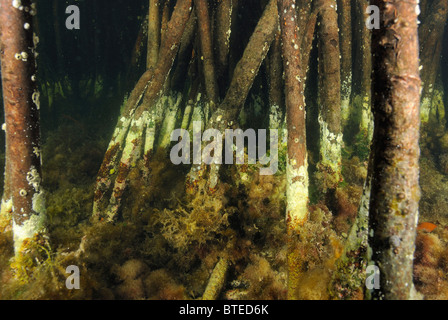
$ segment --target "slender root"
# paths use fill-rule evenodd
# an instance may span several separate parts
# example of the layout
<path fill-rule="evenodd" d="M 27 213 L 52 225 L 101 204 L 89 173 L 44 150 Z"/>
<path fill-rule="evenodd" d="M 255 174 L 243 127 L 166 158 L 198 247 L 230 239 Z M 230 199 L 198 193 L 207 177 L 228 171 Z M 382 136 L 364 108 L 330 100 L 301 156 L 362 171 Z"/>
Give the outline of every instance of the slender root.
<path fill-rule="evenodd" d="M 218 297 L 224 285 L 227 272 L 229 265 L 229 261 L 225 258 L 220 258 L 213 271 L 210 278 L 203 295 L 201 300 L 216 300 Z"/>

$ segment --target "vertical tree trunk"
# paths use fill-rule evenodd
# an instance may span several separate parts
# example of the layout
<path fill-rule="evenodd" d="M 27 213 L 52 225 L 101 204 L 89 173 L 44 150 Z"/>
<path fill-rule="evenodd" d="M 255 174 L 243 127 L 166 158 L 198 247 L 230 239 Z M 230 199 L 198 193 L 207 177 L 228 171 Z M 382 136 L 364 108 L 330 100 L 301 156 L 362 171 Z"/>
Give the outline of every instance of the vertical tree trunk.
<path fill-rule="evenodd" d="M 30 10 L 21 10 L 16 3 L 9 0 L 0 0 L 0 52 L 4 106 L 6 127 L 6 153 L 8 176 L 6 188 L 12 198 L 12 209 L 14 243 L 16 255 L 27 249 L 22 245 L 26 239 L 31 240 L 38 235 L 44 232 L 45 213 L 44 196 L 41 184 L 41 162 L 39 124 L 39 94 L 37 89 L 35 51 L 38 40 L 33 32 L 32 19 L 35 12 L 35 5 L 29 0 L 23 0 L 21 5 Z"/>
<path fill-rule="evenodd" d="M 347 123 L 349 115 L 349 109 L 351 93 L 352 77 L 352 30 L 351 7 L 351 0 L 338 0 L 339 17 L 340 39 L 341 65 L 341 118 L 343 125 Z"/>
<path fill-rule="evenodd" d="M 369 224 L 370 232 L 369 242 L 372 252 L 372 261 L 380 268 L 380 289 L 374 291 L 374 297 L 381 299 L 410 299 L 413 286 L 413 259 L 420 192 L 419 185 L 419 108 L 420 98 L 419 53 L 417 27 L 417 12 L 418 0 L 405 1 L 401 0 L 374 0 L 371 4 L 379 6 L 381 13 L 381 28 L 373 30 L 372 49 L 375 54 L 373 58 L 373 110 L 375 126 L 372 149 L 373 155 L 373 174 L 370 204 Z"/>
<path fill-rule="evenodd" d="M 306 83 L 307 76 L 309 71 L 309 63 L 311 54 L 315 31 L 317 23 L 317 10 L 314 10 L 309 13 L 309 15 L 305 25 L 303 26 L 304 32 L 302 36 L 301 45 L 301 53 L 302 73 L 303 79 Z"/>
<path fill-rule="evenodd" d="M 149 3 L 148 28 L 147 54 L 147 69 L 151 68 L 155 68 L 158 58 L 159 49 L 160 41 L 160 0 L 150 0 Z"/>
<path fill-rule="evenodd" d="M 165 40 L 165 36 L 167 33 L 168 23 L 170 19 L 169 4 L 170 1 L 168 0 L 169 1 L 165 1 L 164 7 L 163 7 L 160 25 L 160 45 L 162 46 Z"/>
<path fill-rule="evenodd" d="M 271 47 L 267 61 L 268 61 L 269 79 L 269 106 L 270 110 L 269 123 L 269 129 L 278 129 L 280 126 L 284 116 L 284 108 L 283 85 L 283 74 L 281 42 L 281 36 L 280 32 L 277 32 L 274 40 Z"/>
<path fill-rule="evenodd" d="M 282 41 L 283 65 L 285 72 L 285 97 L 287 117 L 287 145 L 288 149 L 287 156 L 287 210 L 286 215 L 288 246 L 288 299 L 296 299 L 297 292 L 300 275 L 302 258 L 294 246 L 300 226 L 304 224 L 308 217 L 308 170 L 306 140 L 305 102 L 303 89 L 304 85 L 302 78 L 303 73 L 299 54 L 300 44 L 297 37 L 298 31 L 295 4 L 296 0 L 279 0 L 278 7 L 280 18 Z"/>
<path fill-rule="evenodd" d="M 431 6 L 419 30 L 420 42 L 420 56 L 422 68 L 421 74 L 422 86 L 423 86 L 420 113 L 423 126 L 430 121 L 435 125 L 434 120 L 437 120 L 433 116 L 437 114 L 436 106 L 431 103 L 436 90 L 435 86 L 440 64 L 441 55 L 445 25 L 448 15 L 448 0 L 436 0 Z"/>
<path fill-rule="evenodd" d="M 360 104 L 361 109 L 360 112 L 361 116 L 360 121 L 360 130 L 363 136 L 370 140 L 373 133 L 373 119 L 371 111 L 371 83 L 372 61 L 371 38 L 371 30 L 367 28 L 365 22 L 368 17 L 367 8 L 368 2 L 364 0 L 358 0 L 357 7 L 357 11 L 359 16 L 358 21 L 358 26 L 359 44 L 361 59 L 358 60 L 362 63 L 359 67 L 361 71 L 361 79 L 359 88 L 361 101 Z"/>
<path fill-rule="evenodd" d="M 216 11 L 215 28 L 215 46 L 214 44 L 216 60 L 216 76 L 218 80 L 219 88 L 225 89 L 228 84 L 228 75 L 227 71 L 229 55 L 231 28 L 233 22 L 232 19 L 234 11 L 234 4 L 235 0 L 220 0 Z M 220 92 L 221 96 L 224 92 Z"/>
<path fill-rule="evenodd" d="M 211 22 L 208 8 L 208 4 L 206 0 L 194 0 L 195 8 L 198 19 L 198 31 L 200 36 L 201 52 L 201 60 L 203 64 L 205 88 L 208 100 L 212 106 L 216 103 L 219 95 L 218 90 L 217 81 L 215 73 L 214 53 L 212 45 L 212 41 Z"/>
<path fill-rule="evenodd" d="M 341 173 L 341 155 L 342 137 L 340 111 L 341 109 L 341 85 L 339 38 L 336 5 L 336 0 L 329 1 L 319 0 L 317 3 L 319 10 L 320 23 L 319 32 L 319 119 L 321 133 L 320 140 L 320 160 L 318 165 L 319 169 L 322 190 L 325 192 L 333 190 L 337 187 L 342 178 Z"/>

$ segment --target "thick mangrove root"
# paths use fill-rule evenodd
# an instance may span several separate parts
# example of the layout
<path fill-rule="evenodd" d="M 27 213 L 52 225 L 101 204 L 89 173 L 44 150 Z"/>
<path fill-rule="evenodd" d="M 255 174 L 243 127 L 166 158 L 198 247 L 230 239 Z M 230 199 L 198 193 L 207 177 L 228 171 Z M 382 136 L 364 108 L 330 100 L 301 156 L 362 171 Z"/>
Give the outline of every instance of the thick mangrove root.
<path fill-rule="evenodd" d="M 44 191 L 41 185 L 41 166 L 39 108 L 39 94 L 36 79 L 36 47 L 39 40 L 33 30 L 33 16 L 36 12 L 36 5 L 31 1 L 23 1 L 22 5 L 29 10 L 23 10 L 14 2 L 3 0 L 0 3 L 0 56 L 5 118 L 7 171 L 5 181 L 5 193 L 2 200 L 2 211 L 7 210 L 4 206 L 11 204 L 15 254 L 17 258 L 22 255 L 26 255 L 27 249 L 39 238 L 45 237 L 46 232 L 45 227 L 45 198 Z"/>
<path fill-rule="evenodd" d="M 296 17 L 295 0 L 281 0 L 277 3 L 280 16 L 282 47 L 285 75 L 285 97 L 287 117 L 287 155 L 286 172 L 287 184 L 286 188 L 287 202 L 286 222 L 288 241 L 288 299 L 295 299 L 299 280 L 301 267 L 300 262 L 302 258 L 294 254 L 294 246 L 298 231 L 308 218 L 308 171 L 306 137 L 306 124 L 305 107 L 303 71 L 299 53 L 300 43 L 297 39 L 298 30 Z"/>
<path fill-rule="evenodd" d="M 418 0 L 406 1 L 399 0 L 391 1 L 376 0 L 372 3 L 378 6 L 382 12 L 379 30 L 373 30 L 372 49 L 375 53 L 373 60 L 373 111 L 375 119 L 375 128 L 372 145 L 373 159 L 373 173 L 369 219 L 369 245 L 372 251 L 371 261 L 380 269 L 380 288 L 372 293 L 375 299 L 411 299 L 413 292 L 413 260 L 420 193 L 419 184 L 419 136 L 420 120 L 419 113 L 421 81 L 419 75 L 419 58 L 417 25 Z"/>
<path fill-rule="evenodd" d="M 339 40 L 336 6 L 336 1 L 318 1 L 320 23 L 319 34 L 320 38 L 319 47 L 319 102 L 320 106 L 319 113 L 320 135 L 320 160 L 318 166 L 318 177 L 321 181 L 321 187 L 324 193 L 329 189 L 334 190 L 342 180 L 341 169 L 342 164 L 341 159 L 342 135 L 341 124 L 341 84 Z"/>

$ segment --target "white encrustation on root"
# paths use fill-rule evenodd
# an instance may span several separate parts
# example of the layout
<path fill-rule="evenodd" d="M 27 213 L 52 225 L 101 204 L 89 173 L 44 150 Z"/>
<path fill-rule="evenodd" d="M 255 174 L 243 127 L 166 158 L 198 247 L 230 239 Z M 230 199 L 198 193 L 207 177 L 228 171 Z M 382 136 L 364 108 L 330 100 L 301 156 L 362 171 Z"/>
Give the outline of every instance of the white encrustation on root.
<path fill-rule="evenodd" d="M 294 159 L 287 159 L 286 168 L 286 175 L 287 183 L 286 187 L 287 201 L 287 209 L 288 229 L 297 231 L 308 218 L 309 185 L 308 166 L 307 157 L 304 164 L 298 168 L 294 162 Z"/>

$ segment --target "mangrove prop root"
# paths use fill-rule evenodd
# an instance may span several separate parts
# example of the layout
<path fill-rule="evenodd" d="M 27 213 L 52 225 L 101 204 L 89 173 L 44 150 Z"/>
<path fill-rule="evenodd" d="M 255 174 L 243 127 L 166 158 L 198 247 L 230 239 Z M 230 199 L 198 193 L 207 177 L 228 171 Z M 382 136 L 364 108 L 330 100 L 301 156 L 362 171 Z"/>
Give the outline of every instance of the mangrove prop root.
<path fill-rule="evenodd" d="M 225 97 L 216 110 L 214 111 L 207 124 L 207 128 L 214 128 L 222 132 L 227 128 L 236 124 L 237 117 L 246 99 L 250 89 L 261 65 L 267 54 L 274 37 L 278 21 L 277 0 L 270 0 L 265 9 L 245 49 L 242 57 L 236 65 L 230 85 Z M 186 183 L 188 191 L 193 192 L 198 184 L 200 178 L 208 177 L 208 187 L 210 191 L 215 190 L 219 180 L 218 176 L 220 165 L 214 163 L 211 167 L 210 172 L 206 166 L 198 166 L 194 165 L 188 174 Z"/>
<path fill-rule="evenodd" d="M 144 96 L 142 105 L 137 108 L 135 118 L 139 118 L 145 110 L 152 107 L 156 101 L 160 96 L 173 64 L 180 45 L 181 40 L 192 10 L 192 0 L 178 0 L 170 20 L 168 23 L 166 32 L 163 38 L 160 49 L 158 62 L 154 70 L 154 76 L 150 83 Z"/>
<path fill-rule="evenodd" d="M 368 262 L 368 235 L 369 213 L 369 207 L 371 190 L 372 176 L 372 169 L 373 153 L 369 157 L 368 172 L 364 183 L 363 192 L 359 204 L 356 218 L 350 230 L 350 232 L 344 245 L 344 249 L 341 256 L 336 263 L 337 269 L 332 278 L 330 288 L 333 297 L 341 300 L 350 299 L 360 291 L 364 292 L 366 273 L 366 269 Z"/>
<path fill-rule="evenodd" d="M 219 95 L 215 70 L 214 55 L 212 43 L 211 24 L 208 6 L 208 1 L 204 0 L 194 0 L 195 8 L 198 19 L 198 28 L 201 50 L 201 60 L 203 64 L 203 70 L 206 94 L 208 99 L 213 106 L 217 101 Z"/>
<path fill-rule="evenodd" d="M 134 112 L 141 100 L 150 80 L 152 79 L 153 73 L 152 69 L 149 69 L 142 75 L 130 95 L 124 107 L 124 110 L 117 124 L 97 175 L 96 179 L 94 195 L 93 216 L 97 217 L 99 213 L 99 206 L 104 197 L 105 193 L 109 190 L 111 183 L 111 175 L 117 170 L 119 157 L 124 147 L 125 139 L 129 129 Z"/>
<path fill-rule="evenodd" d="M 297 291 L 300 268 L 300 258 L 290 253 L 295 239 L 299 229 L 308 218 L 308 183 L 306 137 L 305 105 L 305 101 L 304 97 L 301 64 L 299 50 L 300 44 L 297 38 L 298 27 L 297 26 L 295 6 L 295 0 L 279 0 L 278 5 L 278 10 L 280 14 L 280 21 L 282 41 L 282 47 L 285 75 L 285 97 L 287 116 L 287 128 L 288 132 L 287 139 L 288 153 L 287 160 L 287 208 L 286 217 L 288 241 L 288 298 L 294 299 Z"/>
<path fill-rule="evenodd" d="M 255 78 L 262 63 L 267 54 L 275 35 L 276 27 L 278 22 L 277 1 L 271 0 L 267 5 L 245 49 L 242 57 L 236 65 L 230 85 L 225 97 L 220 106 L 222 109 L 229 110 L 237 109 L 233 114 L 237 114 L 244 103 Z"/>
<path fill-rule="evenodd" d="M 283 65 L 281 50 L 281 36 L 280 32 L 277 32 L 269 53 L 268 59 L 269 73 L 269 94 L 270 116 L 270 129 L 278 129 L 283 118 L 284 99 L 283 96 Z"/>
<path fill-rule="evenodd" d="M 447 19 L 448 13 L 448 0 L 436 0 L 430 7 L 429 12 L 419 30 L 420 42 L 420 60 L 423 67 L 421 71 L 421 78 L 423 87 L 421 101 L 421 121 L 424 126 L 428 121 L 433 120 L 430 116 L 436 113 L 431 110 L 433 96 L 440 63 L 440 58 L 443 44 L 444 30 L 445 28 L 442 27 Z"/>
<path fill-rule="evenodd" d="M 319 0 L 317 3 L 319 10 L 319 19 L 320 23 L 319 32 L 319 103 L 320 107 L 319 114 L 319 121 L 321 133 L 320 142 L 320 160 L 318 165 L 319 171 L 323 178 L 322 187 L 324 191 L 336 188 L 341 179 L 341 153 L 342 137 L 340 111 L 341 111 L 341 85 L 339 39 L 336 5 L 336 0 L 326 1 Z"/>
<path fill-rule="evenodd" d="M 317 11 L 313 10 L 309 15 L 307 21 L 305 33 L 303 35 L 301 49 L 302 47 L 301 54 L 301 59 L 303 67 L 301 71 L 302 71 L 302 78 L 306 81 L 308 70 L 309 72 L 309 64 L 310 56 L 312 49 L 312 45 L 314 37 L 314 34 L 317 22 Z"/>
<path fill-rule="evenodd" d="M 36 80 L 36 47 L 39 39 L 33 32 L 33 16 L 36 10 L 34 2 L 23 0 L 22 5 L 30 10 L 21 10 L 13 1 L 3 0 L 0 3 L 0 56 L 5 118 L 7 171 L 6 187 L 12 200 L 13 213 L 12 213 L 14 237 L 16 253 L 20 250 L 21 244 L 26 238 L 31 239 L 39 233 L 44 231 L 44 212 L 43 191 L 41 187 L 41 162 L 39 108 L 39 94 Z"/>
<path fill-rule="evenodd" d="M 194 42 L 197 29 L 197 17 L 194 11 L 191 14 L 184 31 L 179 49 L 177 61 L 177 66 L 173 73 L 171 81 L 171 87 L 175 90 L 177 89 L 182 90 L 185 84 L 185 74 L 192 74 L 192 70 L 190 70 L 194 64 L 193 59 L 196 59 L 192 53 L 193 49 L 193 42 Z M 190 96 L 188 100 L 191 100 Z M 196 79 L 193 81 L 197 81 Z"/>
<path fill-rule="evenodd" d="M 179 0 L 176 4 L 174 11 L 167 27 L 167 31 L 161 44 L 158 61 L 155 68 L 147 70 L 140 79 L 131 94 L 120 117 L 97 177 L 94 198 L 93 216 L 95 220 L 105 219 L 109 221 L 115 220 L 126 184 L 126 179 L 131 166 L 141 157 L 141 148 L 145 139 L 144 135 L 147 121 L 155 121 L 148 116 L 149 112 L 148 108 L 153 108 L 162 91 L 165 82 L 169 74 L 191 11 L 192 0 Z M 100 206 L 105 195 L 109 191 L 113 176 L 117 176 L 106 212 L 101 212 Z M 119 158 L 119 164 L 116 163 Z"/>
<path fill-rule="evenodd" d="M 312 50 L 312 43 L 314 38 L 314 34 L 317 18 L 318 9 L 314 4 L 315 1 L 299 1 L 301 2 L 296 4 L 298 20 L 297 21 L 298 29 L 297 36 L 299 40 L 299 44 L 301 47 L 300 53 L 301 55 L 301 62 L 303 67 L 301 68 L 302 74 L 302 78 L 306 80 L 310 54 Z"/>
<path fill-rule="evenodd" d="M 361 42 L 360 49 L 360 54 L 362 58 L 360 60 L 361 66 L 357 68 L 361 69 L 361 77 L 358 90 L 362 100 L 361 109 L 360 131 L 370 140 L 373 133 L 373 119 L 371 111 L 371 83 L 372 61 L 371 39 L 372 33 L 370 29 L 365 27 L 365 22 L 368 17 L 368 12 L 366 12 L 368 4 L 365 0 L 359 0 L 356 7 L 358 15 L 358 30 L 356 34 L 358 38 L 357 41 Z"/>
<path fill-rule="evenodd" d="M 168 28 L 168 23 L 170 19 L 169 10 L 169 2 L 171 1 L 165 1 L 164 8 L 163 6 L 161 19 L 160 26 L 160 34 L 161 32 L 160 38 L 161 44 L 162 46 L 165 41 L 165 36 L 167 32 Z"/>
<path fill-rule="evenodd" d="M 224 285 L 227 272 L 229 265 L 229 261 L 225 258 L 220 258 L 218 262 L 213 270 L 201 300 L 216 300 L 218 297 Z"/>
<path fill-rule="evenodd" d="M 372 42 L 372 49 L 375 53 L 373 60 L 373 110 L 375 126 L 372 150 L 374 155 L 372 187 L 370 203 L 369 224 L 369 244 L 372 250 L 372 261 L 380 268 L 380 289 L 373 292 L 374 298 L 383 299 L 411 299 L 413 289 L 413 260 L 420 193 L 419 184 L 419 129 L 420 125 L 419 108 L 421 82 L 419 76 L 419 58 L 417 26 L 417 0 L 405 1 L 400 0 L 390 1 L 375 0 L 372 4 L 377 5 L 382 13 L 379 30 L 373 29 Z"/>
<path fill-rule="evenodd" d="M 159 47 L 160 43 L 160 0 L 149 0 L 148 30 L 147 53 L 147 69 L 154 68 L 158 60 Z"/>
<path fill-rule="evenodd" d="M 216 26 L 214 31 L 215 39 L 215 43 L 216 69 L 218 81 L 222 84 L 218 87 L 225 87 L 224 79 L 226 70 L 227 70 L 230 47 L 230 39 L 232 22 L 233 4 L 233 0 L 221 0 L 218 4 L 216 12 Z M 222 81 L 218 80 L 222 78 Z"/>
<path fill-rule="evenodd" d="M 347 122 L 349 114 L 349 108 L 351 92 L 352 72 L 352 30 L 351 7 L 351 0 L 338 0 L 339 16 L 340 40 L 341 68 L 341 98 L 342 102 L 341 107 L 341 117 L 344 125 Z"/>

